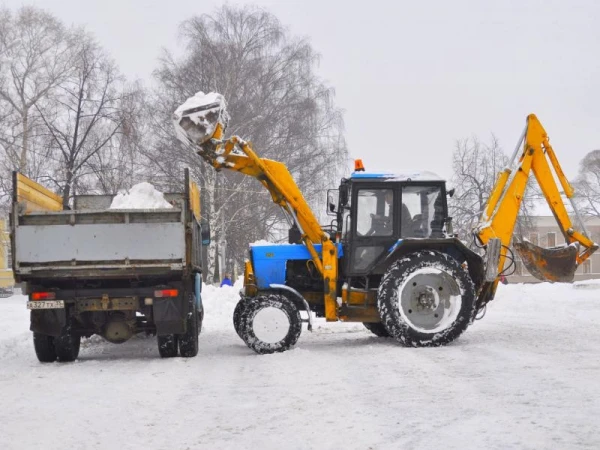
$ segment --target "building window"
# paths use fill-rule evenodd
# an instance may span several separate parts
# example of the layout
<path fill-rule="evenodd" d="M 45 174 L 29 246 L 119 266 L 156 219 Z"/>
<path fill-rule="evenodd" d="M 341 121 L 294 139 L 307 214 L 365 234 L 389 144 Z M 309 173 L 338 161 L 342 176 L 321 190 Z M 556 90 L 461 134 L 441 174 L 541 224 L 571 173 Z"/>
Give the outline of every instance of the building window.
<path fill-rule="evenodd" d="M 590 259 L 587 259 L 583 264 L 583 273 L 586 274 L 591 274 L 592 272 L 591 270 L 592 268 Z"/>
<path fill-rule="evenodd" d="M 549 232 L 547 235 L 547 246 L 548 248 L 555 247 L 556 245 L 556 233 L 554 232 Z"/>
<path fill-rule="evenodd" d="M 530 239 L 529 239 L 532 244 L 538 246 L 539 244 L 539 237 L 538 233 L 530 233 Z"/>

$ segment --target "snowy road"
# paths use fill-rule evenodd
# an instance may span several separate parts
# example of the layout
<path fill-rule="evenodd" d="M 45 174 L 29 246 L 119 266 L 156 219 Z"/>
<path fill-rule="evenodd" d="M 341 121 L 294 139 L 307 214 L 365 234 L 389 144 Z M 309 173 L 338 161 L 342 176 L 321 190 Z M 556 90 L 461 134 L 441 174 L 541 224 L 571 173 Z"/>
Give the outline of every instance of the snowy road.
<path fill-rule="evenodd" d="M 599 449 L 600 441 L 600 284 L 572 286 L 543 284 L 534 286 L 502 285 L 485 318 L 470 328 L 456 343 L 446 348 L 424 349 L 402 348 L 390 340 L 373 337 L 360 325 L 319 323 L 312 335 L 305 329 L 296 348 L 286 353 L 259 357 L 251 352 L 236 335 L 230 322 L 237 295 L 237 288 L 205 289 L 206 318 L 198 358 L 160 360 L 154 338 L 137 338 L 117 347 L 96 337 L 83 343 L 79 361 L 68 364 L 39 364 L 34 356 L 23 297 L 0 299 L 0 449 L 133 449 L 256 448 L 535 449 Z"/>

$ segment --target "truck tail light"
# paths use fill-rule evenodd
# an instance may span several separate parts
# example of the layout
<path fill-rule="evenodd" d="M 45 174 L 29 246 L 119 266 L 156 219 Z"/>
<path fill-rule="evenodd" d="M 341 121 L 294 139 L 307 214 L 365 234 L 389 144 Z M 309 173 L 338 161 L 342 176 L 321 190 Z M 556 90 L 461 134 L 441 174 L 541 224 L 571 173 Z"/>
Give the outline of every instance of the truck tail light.
<path fill-rule="evenodd" d="M 57 297 L 55 292 L 35 292 L 31 294 L 31 298 L 33 301 L 46 300 L 53 300 Z"/>
<path fill-rule="evenodd" d="M 164 290 L 156 290 L 153 295 L 157 298 L 168 297 L 177 297 L 179 293 L 177 289 L 168 289 Z"/>

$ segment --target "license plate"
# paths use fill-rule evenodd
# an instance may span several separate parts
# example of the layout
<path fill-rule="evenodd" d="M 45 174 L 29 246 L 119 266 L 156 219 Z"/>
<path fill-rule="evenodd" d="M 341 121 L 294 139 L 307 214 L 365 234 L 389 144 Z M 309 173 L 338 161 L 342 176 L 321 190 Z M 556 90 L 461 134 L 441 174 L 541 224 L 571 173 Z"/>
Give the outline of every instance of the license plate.
<path fill-rule="evenodd" d="M 64 308 L 64 300 L 48 300 L 44 301 L 27 301 L 27 309 L 31 310 L 44 309 L 59 309 Z"/>

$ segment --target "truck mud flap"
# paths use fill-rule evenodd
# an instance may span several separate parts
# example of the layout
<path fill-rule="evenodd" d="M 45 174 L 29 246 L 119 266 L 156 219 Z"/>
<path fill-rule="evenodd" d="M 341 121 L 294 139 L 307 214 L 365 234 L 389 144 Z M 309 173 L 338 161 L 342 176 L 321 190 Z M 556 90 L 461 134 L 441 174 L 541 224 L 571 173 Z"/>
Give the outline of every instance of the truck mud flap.
<path fill-rule="evenodd" d="M 153 305 L 154 320 L 156 327 L 157 335 L 180 334 L 185 332 L 185 319 L 186 313 L 184 310 L 183 300 L 180 298 L 156 298 Z"/>
<path fill-rule="evenodd" d="M 34 332 L 50 336 L 59 336 L 66 323 L 66 313 L 64 309 L 49 309 L 47 310 L 41 310 L 31 311 L 30 321 L 30 330 Z"/>

